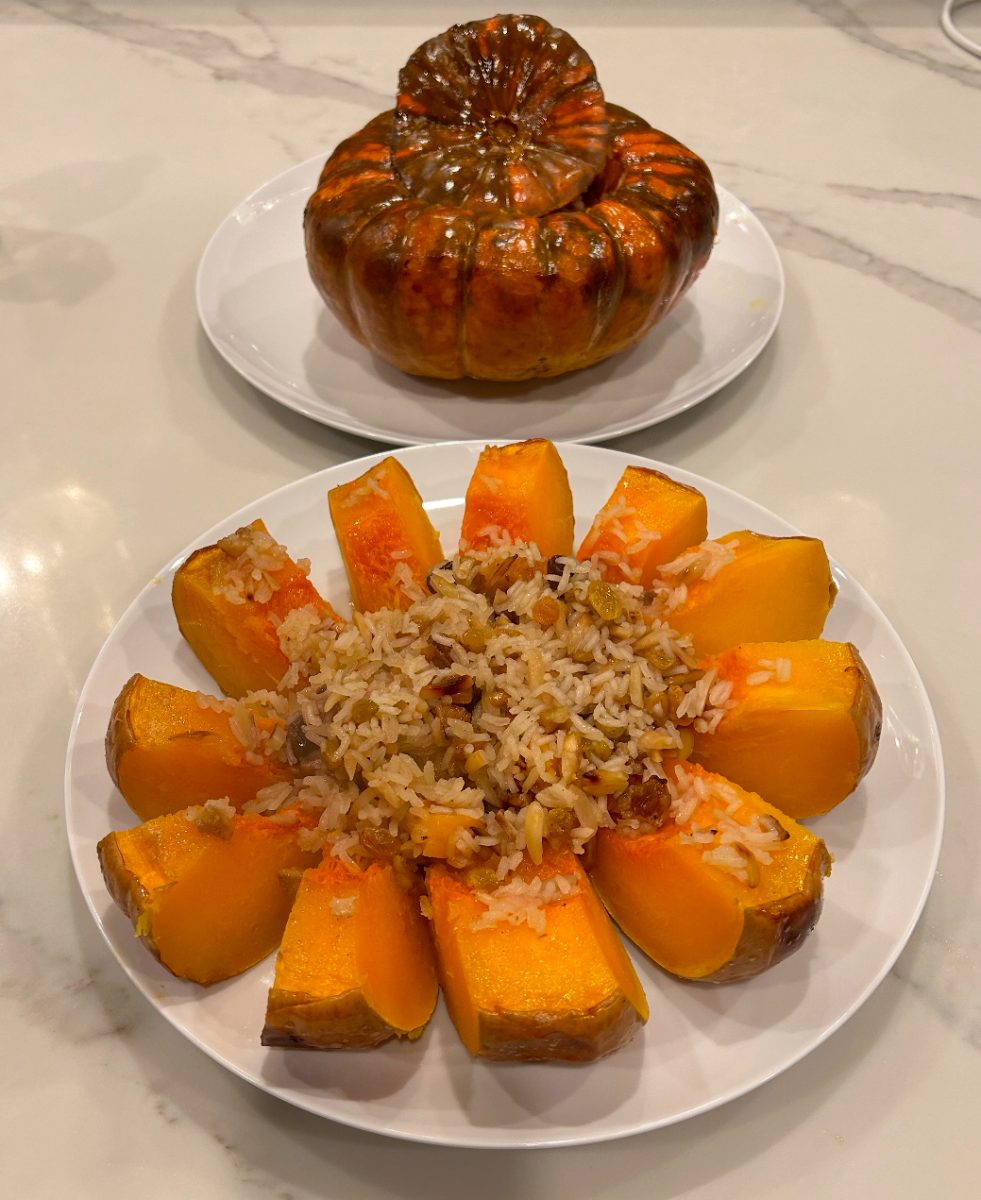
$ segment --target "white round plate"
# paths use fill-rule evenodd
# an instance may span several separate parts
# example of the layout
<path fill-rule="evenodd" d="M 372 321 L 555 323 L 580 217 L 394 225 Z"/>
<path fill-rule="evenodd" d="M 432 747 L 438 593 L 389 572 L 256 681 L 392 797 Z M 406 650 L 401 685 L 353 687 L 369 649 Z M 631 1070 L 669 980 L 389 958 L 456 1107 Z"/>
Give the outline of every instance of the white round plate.
<path fill-rule="evenodd" d="M 66 819 L 74 866 L 88 905 L 107 942 L 136 986 L 175 1027 L 222 1064 L 272 1095 L 338 1122 L 410 1140 L 474 1147 L 553 1146 L 601 1141 L 678 1122 L 743 1094 L 794 1064 L 840 1026 L 873 991 L 906 943 L 931 885 L 942 831 L 943 795 L 941 755 L 933 713 L 915 668 L 893 628 L 865 592 L 835 566 L 840 592 L 825 635 L 858 644 L 883 698 L 883 730 L 877 762 L 857 793 L 815 825 L 836 857 L 820 924 L 796 954 L 755 980 L 713 989 L 671 980 L 637 952 L 633 957 L 651 1003 L 651 1021 L 628 1046 L 594 1065 L 496 1064 L 471 1059 L 458 1040 L 442 1004 L 421 1040 L 358 1053 L 263 1049 L 258 1042 L 275 961 L 272 957 L 237 979 L 206 989 L 173 978 L 148 954 L 106 892 L 97 863 L 96 842 L 109 831 L 135 822 L 105 770 L 103 741 L 113 699 L 133 672 L 193 688 L 215 688 L 179 635 L 169 601 L 172 572 L 187 553 L 259 516 L 297 554 L 312 557 L 314 582 L 340 608 L 348 594 L 343 568 L 330 528 L 325 492 L 382 458 L 378 455 L 316 473 L 254 502 L 196 539 L 145 588 L 116 625 L 91 670 L 75 715 L 66 768 Z M 456 544 L 465 490 L 482 442 L 407 449 L 397 454 L 419 485 L 447 550 Z M 572 482 L 580 538 L 627 463 L 645 461 L 599 447 L 560 446 Z M 746 527 L 775 535 L 796 531 L 757 504 L 689 473 L 667 466 L 671 476 L 700 488 L 708 498 L 712 535 Z"/>
<path fill-rule="evenodd" d="M 747 367 L 766 345 L 779 319 L 784 293 L 783 273 L 775 247 L 757 218 L 734 195 L 719 187 L 720 219 L 718 240 L 707 267 L 679 306 L 638 346 L 586 370 L 548 380 L 507 384 L 468 380 L 428 380 L 404 374 L 358 344 L 327 309 L 310 281 L 304 256 L 302 214 L 325 160 L 322 155 L 287 170 L 240 203 L 219 226 L 202 255 L 197 278 L 197 307 L 203 327 L 219 353 L 243 377 L 275 400 L 320 422 L 368 438 L 402 445 L 458 439 L 543 436 L 558 441 L 588 442 L 604 440 L 658 423 L 704 400 Z"/>

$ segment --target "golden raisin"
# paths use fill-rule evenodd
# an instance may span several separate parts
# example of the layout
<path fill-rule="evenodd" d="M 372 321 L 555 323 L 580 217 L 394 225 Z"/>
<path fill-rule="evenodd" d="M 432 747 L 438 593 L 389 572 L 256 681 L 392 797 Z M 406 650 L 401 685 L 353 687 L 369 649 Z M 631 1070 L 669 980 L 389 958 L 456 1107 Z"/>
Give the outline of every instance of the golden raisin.
<path fill-rule="evenodd" d="M 362 697 L 354 702 L 351 709 L 351 718 L 357 725 L 369 720 L 376 715 L 378 711 L 378 707 L 377 703 L 366 697 Z"/>
<path fill-rule="evenodd" d="M 487 891 L 496 888 L 499 882 L 495 871 L 488 867 L 475 867 L 467 871 L 466 878 L 469 887 L 476 891 Z"/>
<path fill-rule="evenodd" d="M 555 624 L 562 613 L 564 606 L 561 601 L 550 595 L 544 595 L 532 606 L 531 615 L 534 621 L 543 627 L 549 627 Z"/>
<path fill-rule="evenodd" d="M 595 580 L 589 583 L 586 596 L 587 603 L 600 618 L 605 621 L 615 621 L 621 616 L 623 609 L 623 601 L 621 595 L 615 586 L 605 581 Z"/>

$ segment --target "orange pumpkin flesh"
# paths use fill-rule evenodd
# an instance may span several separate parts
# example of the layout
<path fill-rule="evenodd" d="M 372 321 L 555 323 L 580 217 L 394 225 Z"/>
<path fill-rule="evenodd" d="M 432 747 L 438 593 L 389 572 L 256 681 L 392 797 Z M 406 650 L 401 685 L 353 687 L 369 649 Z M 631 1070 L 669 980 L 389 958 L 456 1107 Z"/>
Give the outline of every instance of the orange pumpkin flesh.
<path fill-rule="evenodd" d="M 704 660 L 701 666 L 718 670 L 720 678 L 733 683 L 732 706 L 712 734 L 696 734 L 692 759 L 759 794 L 787 814 L 799 820 L 826 813 L 854 790 L 874 760 L 881 727 L 882 705 L 868 670 L 854 645 L 815 640 L 784 643 L 746 643 Z M 781 681 L 773 665 L 783 659 L 789 676 Z"/>
<path fill-rule="evenodd" d="M 225 694 L 238 698 L 252 691 L 275 688 L 291 664 L 278 643 L 277 625 L 294 610 L 309 607 L 320 619 L 337 618 L 331 606 L 323 599 L 298 565 L 283 552 L 281 566 L 265 574 L 273 587 L 267 600 L 253 598 L 254 580 L 246 578 L 237 603 L 226 595 L 228 571 L 237 572 L 237 556 L 223 548 L 223 541 L 196 551 L 176 571 L 172 587 L 172 602 L 181 633 Z M 269 533 L 260 519 L 232 536 L 246 541 L 251 533 L 267 539 Z"/>
<path fill-rule="evenodd" d="M 536 868 L 526 861 L 517 874 L 522 880 L 547 879 L 559 874 L 576 881 L 579 890 L 545 906 L 546 932 L 541 935 L 526 924 L 498 923 L 486 928 L 474 928 L 489 911 L 467 879 L 467 873 L 436 864 L 427 873 L 441 982 L 451 1017 L 470 1054 L 494 1059 L 592 1061 L 622 1046 L 648 1018 L 647 1002 L 637 976 L 578 859 L 569 852 L 546 851 L 543 864 Z"/>
<path fill-rule="evenodd" d="M 443 560 L 439 538 L 425 512 L 420 495 L 407 471 L 396 459 L 388 457 L 353 481 L 330 490 L 328 500 L 335 531 L 348 576 L 354 608 L 359 611 L 372 611 L 385 607 L 405 608 L 412 602 L 396 576 L 399 568 L 406 572 L 413 583 L 421 585 L 432 567 Z"/>
<path fill-rule="evenodd" d="M 106 742 L 108 771 L 132 810 L 143 820 L 183 810 L 189 806 L 224 797 L 237 807 L 253 799 L 259 789 L 290 779 L 288 768 L 263 755 L 250 762 L 243 742 L 233 733 L 229 713 L 200 705 L 196 693 L 136 675 L 127 682 L 113 706 Z M 252 714 L 258 730 L 269 733 L 275 723 L 260 714 Z"/>
<path fill-rule="evenodd" d="M 310 275 L 325 301 L 349 332 L 383 358 L 408 373 L 442 378 L 531 379 L 577 370 L 631 346 L 670 311 L 698 275 L 712 250 L 719 208 L 710 172 L 700 157 L 626 110 L 605 102 L 589 58 L 568 35 L 536 17 L 503 16 L 453 28 L 418 49 L 401 73 L 398 105 L 343 142 L 328 160 L 304 213 L 305 244 Z"/>
<path fill-rule="evenodd" d="M 176 976 L 204 985 L 233 977 L 267 956 L 277 946 L 289 915 L 290 901 L 278 879 L 282 870 L 312 866 L 318 856 L 299 849 L 296 828 L 257 814 L 237 814 L 228 822 L 204 827 L 180 813 L 162 816 L 134 828 L 109 834 L 98 843 L 98 854 L 106 886 L 118 905 L 132 919 L 137 934 L 162 964 Z"/>
<path fill-rule="evenodd" d="M 336 858 L 327 857 L 318 868 L 304 872 L 277 958 L 274 984 L 269 994 L 262 1040 L 264 1045 L 354 1049 L 374 1046 L 395 1037 L 418 1038 L 433 1012 L 438 995 L 434 954 L 428 926 L 419 909 L 418 892 L 406 887 L 390 861 L 377 861 L 355 875 Z"/>
<path fill-rule="evenodd" d="M 756 975 L 797 949 L 820 915 L 824 876 L 830 872 L 830 857 L 821 839 L 755 795 L 695 765 L 678 764 L 676 777 L 700 779 L 707 794 L 682 825 L 668 819 L 654 832 L 633 836 L 606 829 L 598 831 L 591 876 L 611 915 L 627 936 L 661 967 L 679 977 L 706 982 L 728 982 Z M 725 833 L 721 823 L 729 814 L 740 827 L 761 819 L 778 822 L 783 840 L 765 845 L 766 862 L 745 853 L 748 871 L 743 878 L 706 860 L 705 853 L 715 846 L 690 842 L 693 831 L 708 830 Z"/>
<path fill-rule="evenodd" d="M 728 534 L 717 540 L 732 552 L 733 558 L 713 575 L 688 582 L 685 599 L 666 614 L 666 620 L 678 633 L 691 635 L 696 652 L 702 655 L 715 654 L 743 641 L 791 641 L 819 638 L 837 592 L 824 546 L 819 539 L 807 537 L 773 537 L 744 530 Z"/>
<path fill-rule="evenodd" d="M 695 489 L 679 483 L 653 469 L 636 466 L 626 468 L 610 498 L 597 515 L 576 556 L 582 561 L 598 555 L 598 565 L 607 579 L 649 585 L 659 565 L 672 559 L 687 548 L 705 540 L 707 533 L 707 506 L 704 496 Z M 621 563 L 629 569 L 629 577 L 621 568 Z M 603 555 L 616 556 L 604 560 Z"/>
<path fill-rule="evenodd" d="M 481 453 L 467 489 L 460 539 L 461 551 L 485 549 L 491 543 L 494 532 L 502 532 L 512 539 L 536 545 L 544 559 L 554 555 L 568 555 L 572 552 L 574 521 L 572 495 L 566 470 L 553 444 L 543 439 L 534 440 L 502 446 L 487 446 Z"/>

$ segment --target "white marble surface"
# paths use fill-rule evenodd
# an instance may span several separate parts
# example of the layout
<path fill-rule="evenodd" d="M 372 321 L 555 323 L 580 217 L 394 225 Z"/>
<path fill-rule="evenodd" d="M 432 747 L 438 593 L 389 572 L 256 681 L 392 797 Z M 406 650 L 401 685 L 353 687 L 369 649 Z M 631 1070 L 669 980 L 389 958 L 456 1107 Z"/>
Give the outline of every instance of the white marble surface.
<path fill-rule="evenodd" d="M 851 1022 L 801 1064 L 748 1097 L 677 1127 L 592 1149 L 494 1153 L 418 1147 L 336 1127 L 274 1101 L 226 1072 L 177 1035 L 128 985 L 85 911 L 72 876 L 62 822 L 62 770 L 71 714 L 93 656 L 127 603 L 164 560 L 215 520 L 271 487 L 375 448 L 281 409 L 241 382 L 218 360 L 196 325 L 192 285 L 199 252 L 224 212 L 266 178 L 329 146 L 389 101 L 398 67 L 416 44 L 452 21 L 488 15 L 479 4 L 150 3 L 14 2 L 0 5 L 0 339 L 5 427 L 0 478 L 0 642 L 4 662 L 0 898 L 1 1157 L 4 1195 L 34 1197 L 113 1194 L 362 1198 L 435 1195 L 642 1198 L 975 1197 L 981 1177 L 981 900 L 978 739 L 967 715 L 977 710 L 981 409 L 981 64 L 942 39 L 933 3 L 553 3 L 542 10 L 590 49 L 609 95 L 689 142 L 770 227 L 787 269 L 788 303 L 775 340 L 750 371 L 692 412 L 616 444 L 714 477 L 821 537 L 886 610 L 917 661 L 940 720 L 948 778 L 948 825 L 939 873 L 923 919 L 890 976 Z"/>

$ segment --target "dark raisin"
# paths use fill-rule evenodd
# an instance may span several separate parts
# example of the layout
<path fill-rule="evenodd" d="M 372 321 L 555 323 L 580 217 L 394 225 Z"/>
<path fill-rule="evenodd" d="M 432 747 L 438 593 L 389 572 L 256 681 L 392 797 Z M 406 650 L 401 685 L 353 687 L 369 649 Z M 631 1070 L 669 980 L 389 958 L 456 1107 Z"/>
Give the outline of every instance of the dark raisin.
<path fill-rule="evenodd" d="M 670 797 L 666 782 L 658 778 L 652 778 L 645 781 L 636 776 L 622 792 L 609 797 L 608 806 L 616 818 L 642 820 L 656 825 L 662 821 L 670 806 Z"/>
<path fill-rule="evenodd" d="M 558 584 L 561 579 L 567 564 L 575 565 L 576 560 L 568 556 L 563 556 L 553 555 L 547 560 L 546 569 L 546 582 L 552 590 L 557 590 Z"/>
<path fill-rule="evenodd" d="M 286 727 L 285 753 L 288 762 L 292 765 L 297 765 L 317 757 L 320 751 L 318 746 L 306 737 L 304 722 L 301 714 L 297 713 L 291 718 Z"/>

